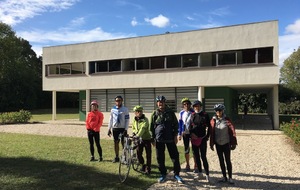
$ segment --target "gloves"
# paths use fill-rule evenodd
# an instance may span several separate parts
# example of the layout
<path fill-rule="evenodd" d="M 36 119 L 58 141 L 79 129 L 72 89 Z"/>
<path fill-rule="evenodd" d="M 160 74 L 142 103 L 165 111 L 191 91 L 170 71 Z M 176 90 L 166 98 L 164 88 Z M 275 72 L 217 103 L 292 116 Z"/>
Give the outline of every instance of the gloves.
<path fill-rule="evenodd" d="M 230 149 L 233 150 L 235 150 L 236 146 L 237 145 L 231 145 Z"/>
<path fill-rule="evenodd" d="M 108 135 L 110 137 L 112 133 L 111 130 L 108 130 L 107 136 Z"/>

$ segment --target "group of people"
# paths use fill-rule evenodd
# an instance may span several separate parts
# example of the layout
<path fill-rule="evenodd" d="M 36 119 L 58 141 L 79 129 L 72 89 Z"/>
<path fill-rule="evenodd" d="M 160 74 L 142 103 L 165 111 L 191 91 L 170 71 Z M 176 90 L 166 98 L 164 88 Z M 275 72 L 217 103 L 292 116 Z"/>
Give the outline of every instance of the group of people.
<path fill-rule="evenodd" d="M 163 96 L 156 96 L 156 102 L 157 107 L 152 113 L 149 119 L 143 114 L 143 107 L 138 105 L 133 108 L 135 116 L 132 122 L 132 128 L 133 136 L 140 139 L 137 149 L 137 154 L 139 162 L 142 166 L 140 171 L 147 174 L 151 173 L 152 146 L 155 146 L 157 164 L 161 175 L 157 182 L 162 182 L 166 181 L 167 171 L 165 164 L 165 149 L 167 148 L 168 152 L 173 164 L 174 179 L 180 183 L 185 183 L 180 176 L 180 169 L 179 152 L 177 148 L 177 144 L 178 140 L 183 140 L 186 163 L 185 171 L 190 171 L 190 143 L 192 148 L 194 163 L 194 171 L 196 174 L 195 179 L 205 179 L 210 182 L 209 171 L 209 166 L 207 158 L 207 144 L 209 143 L 211 150 L 216 149 L 223 177 L 218 182 L 225 182 L 234 183 L 232 177 L 231 150 L 235 150 L 237 143 L 235 129 L 231 121 L 225 114 L 225 107 L 222 103 L 214 105 L 215 114 L 211 119 L 208 114 L 202 110 L 202 102 L 197 100 L 192 103 L 188 98 L 183 98 L 181 102 L 184 109 L 179 114 L 178 120 L 174 112 L 166 103 L 166 98 Z M 130 117 L 128 109 L 123 104 L 123 100 L 122 96 L 115 96 L 115 105 L 111 110 L 108 127 L 108 136 L 113 136 L 115 156 L 113 162 L 119 162 L 119 148 L 120 140 L 123 147 L 123 139 L 118 136 L 126 136 L 128 130 Z M 98 101 L 91 101 L 91 111 L 88 115 L 86 121 L 86 125 L 90 148 L 91 157 L 90 161 L 96 161 L 94 154 L 94 141 L 99 155 L 99 161 L 103 161 L 102 153 L 102 149 L 100 145 L 100 128 L 103 123 L 104 116 L 98 109 Z M 146 153 L 146 162 L 143 156 L 144 149 Z M 205 171 L 205 175 L 202 171 L 202 163 Z M 226 167 L 228 172 L 228 179 L 226 172 Z"/>

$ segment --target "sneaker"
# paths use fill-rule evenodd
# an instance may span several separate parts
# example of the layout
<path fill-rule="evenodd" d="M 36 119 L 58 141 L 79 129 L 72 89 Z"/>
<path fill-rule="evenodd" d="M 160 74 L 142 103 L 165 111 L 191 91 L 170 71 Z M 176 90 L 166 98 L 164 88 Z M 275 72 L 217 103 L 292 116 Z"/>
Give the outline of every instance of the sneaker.
<path fill-rule="evenodd" d="M 95 156 L 91 156 L 90 161 L 95 161 L 97 160 L 93 157 Z"/>
<path fill-rule="evenodd" d="M 103 158 L 101 156 L 99 159 L 99 162 L 103 161 Z"/>
<path fill-rule="evenodd" d="M 229 178 L 228 182 L 230 183 L 228 184 L 234 184 L 234 182 L 232 178 Z"/>
<path fill-rule="evenodd" d="M 220 183 L 222 183 L 227 182 L 227 178 L 225 177 L 223 177 L 219 180 L 217 181 Z"/>
<path fill-rule="evenodd" d="M 179 175 L 175 175 L 174 178 L 178 183 L 180 183 L 184 184 L 184 182 L 183 180 Z"/>
<path fill-rule="evenodd" d="M 199 171 L 196 167 L 193 171 L 195 173 L 199 173 Z"/>
<path fill-rule="evenodd" d="M 142 165 L 141 169 L 140 167 L 140 172 L 145 172 L 146 169 L 146 165 Z"/>
<path fill-rule="evenodd" d="M 115 157 L 113 161 L 112 162 L 114 163 L 119 162 L 119 157 Z"/>
<path fill-rule="evenodd" d="M 202 172 L 199 172 L 199 174 L 198 172 L 194 178 L 196 180 L 200 179 L 204 179 L 204 176 Z"/>
<path fill-rule="evenodd" d="M 146 168 L 145 174 L 150 175 L 151 173 L 151 168 L 147 167 Z"/>
<path fill-rule="evenodd" d="M 188 165 L 186 165 L 185 170 L 187 172 L 191 171 L 190 170 L 190 166 Z"/>
<path fill-rule="evenodd" d="M 206 175 L 205 178 L 208 183 L 210 183 L 210 176 L 208 175 Z"/>
<path fill-rule="evenodd" d="M 159 183 L 162 183 L 166 181 L 166 175 L 162 175 L 158 180 Z"/>

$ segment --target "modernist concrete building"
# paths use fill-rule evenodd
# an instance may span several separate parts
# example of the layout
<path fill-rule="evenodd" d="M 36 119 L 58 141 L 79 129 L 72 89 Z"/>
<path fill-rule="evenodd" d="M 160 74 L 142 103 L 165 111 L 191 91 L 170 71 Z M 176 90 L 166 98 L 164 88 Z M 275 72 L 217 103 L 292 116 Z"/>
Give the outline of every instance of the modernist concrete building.
<path fill-rule="evenodd" d="M 84 120 L 91 100 L 96 99 L 101 102 L 100 109 L 105 115 L 105 122 L 108 121 L 110 109 L 114 104 L 114 97 L 121 94 L 124 98 L 124 104 L 131 110 L 136 105 L 143 105 L 148 116 L 156 106 L 154 98 L 158 95 L 163 95 L 168 99 L 167 103 L 178 113 L 181 108 L 180 100 L 184 97 L 189 97 L 192 101 L 198 99 L 203 101 L 205 110 L 210 113 L 215 103 L 224 103 L 226 107 L 226 113 L 233 119 L 237 118 L 237 111 L 238 94 L 251 92 L 268 94 L 268 106 L 267 111 L 272 120 L 275 129 L 279 127 L 278 104 L 278 86 L 279 82 L 278 53 L 278 21 L 267 21 L 261 22 L 199 30 L 113 40 L 48 47 L 43 47 L 43 91 L 52 91 L 53 97 L 53 119 L 56 119 L 56 92 L 79 92 L 80 101 L 79 106 L 80 120 Z"/>

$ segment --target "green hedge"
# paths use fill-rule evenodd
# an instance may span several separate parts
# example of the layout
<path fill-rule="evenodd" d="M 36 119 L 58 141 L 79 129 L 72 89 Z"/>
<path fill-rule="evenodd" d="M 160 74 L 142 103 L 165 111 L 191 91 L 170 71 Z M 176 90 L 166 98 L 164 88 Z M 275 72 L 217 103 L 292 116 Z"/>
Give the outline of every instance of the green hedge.
<path fill-rule="evenodd" d="M 294 118 L 289 122 L 287 123 L 283 122 L 280 126 L 280 129 L 293 140 L 296 144 L 300 144 L 300 119 Z"/>
<path fill-rule="evenodd" d="M 18 112 L 8 112 L 0 113 L 0 123 L 3 124 L 8 124 L 21 123 L 25 123 L 29 122 L 29 121 L 32 117 L 32 116 L 31 112 L 25 110 L 21 110 Z"/>

